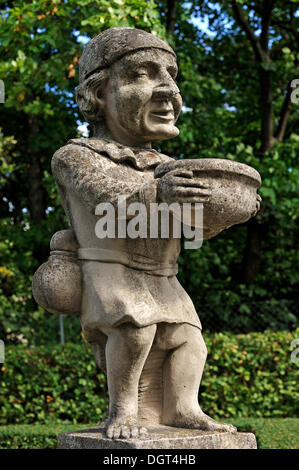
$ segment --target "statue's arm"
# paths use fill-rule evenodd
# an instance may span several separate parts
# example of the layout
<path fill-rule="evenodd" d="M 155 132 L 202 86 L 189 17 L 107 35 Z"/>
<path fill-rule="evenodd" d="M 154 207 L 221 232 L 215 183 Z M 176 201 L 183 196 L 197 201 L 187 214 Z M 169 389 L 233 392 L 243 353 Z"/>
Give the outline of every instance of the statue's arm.
<path fill-rule="evenodd" d="M 134 202 L 141 202 L 147 204 L 150 202 L 156 202 L 157 194 L 157 183 L 153 178 L 152 182 L 140 185 L 135 182 L 131 182 L 122 180 L 120 171 L 120 177 L 116 178 L 109 175 L 109 170 L 111 170 L 107 164 L 107 159 L 98 155 L 96 159 L 91 150 L 75 145 L 70 144 L 58 150 L 54 155 L 51 163 L 53 175 L 58 184 L 75 193 L 82 200 L 90 212 L 95 213 L 95 209 L 98 204 L 104 202 L 111 202 L 116 209 L 119 196 L 127 196 L 127 204 Z"/>

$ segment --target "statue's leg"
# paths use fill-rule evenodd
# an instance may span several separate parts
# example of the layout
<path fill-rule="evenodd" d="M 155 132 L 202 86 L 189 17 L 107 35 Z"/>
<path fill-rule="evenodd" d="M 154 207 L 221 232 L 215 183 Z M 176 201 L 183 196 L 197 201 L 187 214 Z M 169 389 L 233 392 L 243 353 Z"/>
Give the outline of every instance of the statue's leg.
<path fill-rule="evenodd" d="M 138 328 L 128 323 L 112 329 L 107 332 L 106 357 L 107 376 L 109 395 L 109 411 L 105 429 L 107 437 L 112 438 L 124 438 L 137 437 L 147 431 L 144 428 L 138 425 L 137 417 L 138 413 L 138 386 L 140 377 L 143 367 L 152 345 L 156 331 L 156 325 Z"/>
<path fill-rule="evenodd" d="M 171 336 L 172 346 L 177 346 L 170 351 L 164 365 L 164 395 L 163 418 L 163 423 L 173 426 L 211 431 L 227 431 L 232 432 L 237 431 L 235 427 L 229 424 L 219 423 L 203 413 L 198 402 L 198 392 L 207 355 L 207 350 L 200 329 L 187 324 L 182 324 L 171 330 Z"/>

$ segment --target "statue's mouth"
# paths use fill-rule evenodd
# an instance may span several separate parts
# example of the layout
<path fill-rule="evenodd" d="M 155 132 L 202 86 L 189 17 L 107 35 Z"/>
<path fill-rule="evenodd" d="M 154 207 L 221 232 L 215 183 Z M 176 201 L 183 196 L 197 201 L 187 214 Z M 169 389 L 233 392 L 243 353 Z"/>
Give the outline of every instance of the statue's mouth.
<path fill-rule="evenodd" d="M 175 117 L 174 114 L 174 110 L 172 102 L 169 100 L 163 100 L 159 101 L 155 101 L 155 103 L 152 107 L 150 114 L 152 116 L 156 119 L 162 123 L 167 123 L 173 121 L 174 121 Z"/>
<path fill-rule="evenodd" d="M 161 110 L 155 110 L 150 113 L 150 114 L 156 118 L 160 119 L 160 120 L 165 122 L 169 122 L 174 120 L 174 114 L 173 109 L 166 109 Z"/>

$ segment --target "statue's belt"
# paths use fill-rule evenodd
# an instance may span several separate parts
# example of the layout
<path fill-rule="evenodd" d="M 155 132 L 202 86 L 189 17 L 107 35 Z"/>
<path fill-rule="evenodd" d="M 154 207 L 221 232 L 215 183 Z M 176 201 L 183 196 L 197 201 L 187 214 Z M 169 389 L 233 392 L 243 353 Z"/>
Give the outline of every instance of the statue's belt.
<path fill-rule="evenodd" d="M 99 261 L 107 263 L 118 263 L 134 269 L 141 270 L 151 275 L 162 276 L 166 276 L 168 277 L 177 275 L 178 267 L 177 263 L 170 264 L 162 263 L 147 257 L 135 253 L 129 254 L 124 251 L 94 248 L 80 248 L 78 251 L 78 259 L 88 261 Z"/>

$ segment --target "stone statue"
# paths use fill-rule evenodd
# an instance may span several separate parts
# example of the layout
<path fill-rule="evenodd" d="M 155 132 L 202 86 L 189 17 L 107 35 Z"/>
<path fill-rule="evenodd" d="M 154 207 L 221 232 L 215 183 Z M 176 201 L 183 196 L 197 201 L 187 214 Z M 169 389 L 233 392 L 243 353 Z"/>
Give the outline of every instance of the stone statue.
<path fill-rule="evenodd" d="M 174 427 L 235 433 L 235 426 L 217 422 L 202 412 L 198 402 L 198 393 L 207 353 L 201 330 L 201 324 L 192 302 L 176 278 L 180 238 L 132 238 L 128 237 L 98 238 L 94 228 L 100 218 L 96 209 L 99 203 L 111 203 L 119 216 L 119 196 L 126 197 L 126 203 L 143 203 L 147 209 L 150 203 L 203 203 L 205 218 L 205 206 L 219 194 L 218 213 L 222 221 L 225 217 L 223 191 L 232 199 L 231 204 L 241 204 L 244 214 L 233 220 L 234 209 L 227 221 L 213 231 L 217 214 L 213 215 L 210 229 L 206 227 L 205 238 L 209 238 L 228 226 L 247 220 L 258 211 L 260 199 L 256 192 L 260 182 L 258 173 L 246 165 L 216 159 L 208 159 L 211 174 L 199 167 L 204 160 L 177 161 L 152 149 L 152 143 L 176 137 L 180 132 L 175 125 L 182 107 L 182 99 L 175 81 L 177 70 L 176 55 L 170 46 L 152 34 L 134 28 L 111 28 L 92 39 L 85 49 L 80 61 L 80 82 L 76 92 L 77 103 L 86 120 L 93 128 L 93 138 L 72 139 L 55 153 L 52 160 L 52 171 L 59 188 L 61 199 L 72 229 L 56 233 L 51 240 L 51 259 L 36 272 L 33 282 L 33 292 L 38 303 L 50 311 L 57 313 L 79 312 L 83 333 L 90 345 L 98 366 L 106 372 L 109 392 L 109 410 L 105 425 L 106 436 L 111 439 L 142 438 L 151 426 L 160 424 Z M 221 176 L 226 162 L 230 165 L 226 173 L 227 178 Z M 213 178 L 220 182 L 213 196 Z M 236 187 L 230 188 L 235 177 Z M 126 224 L 132 215 L 126 215 Z"/>

